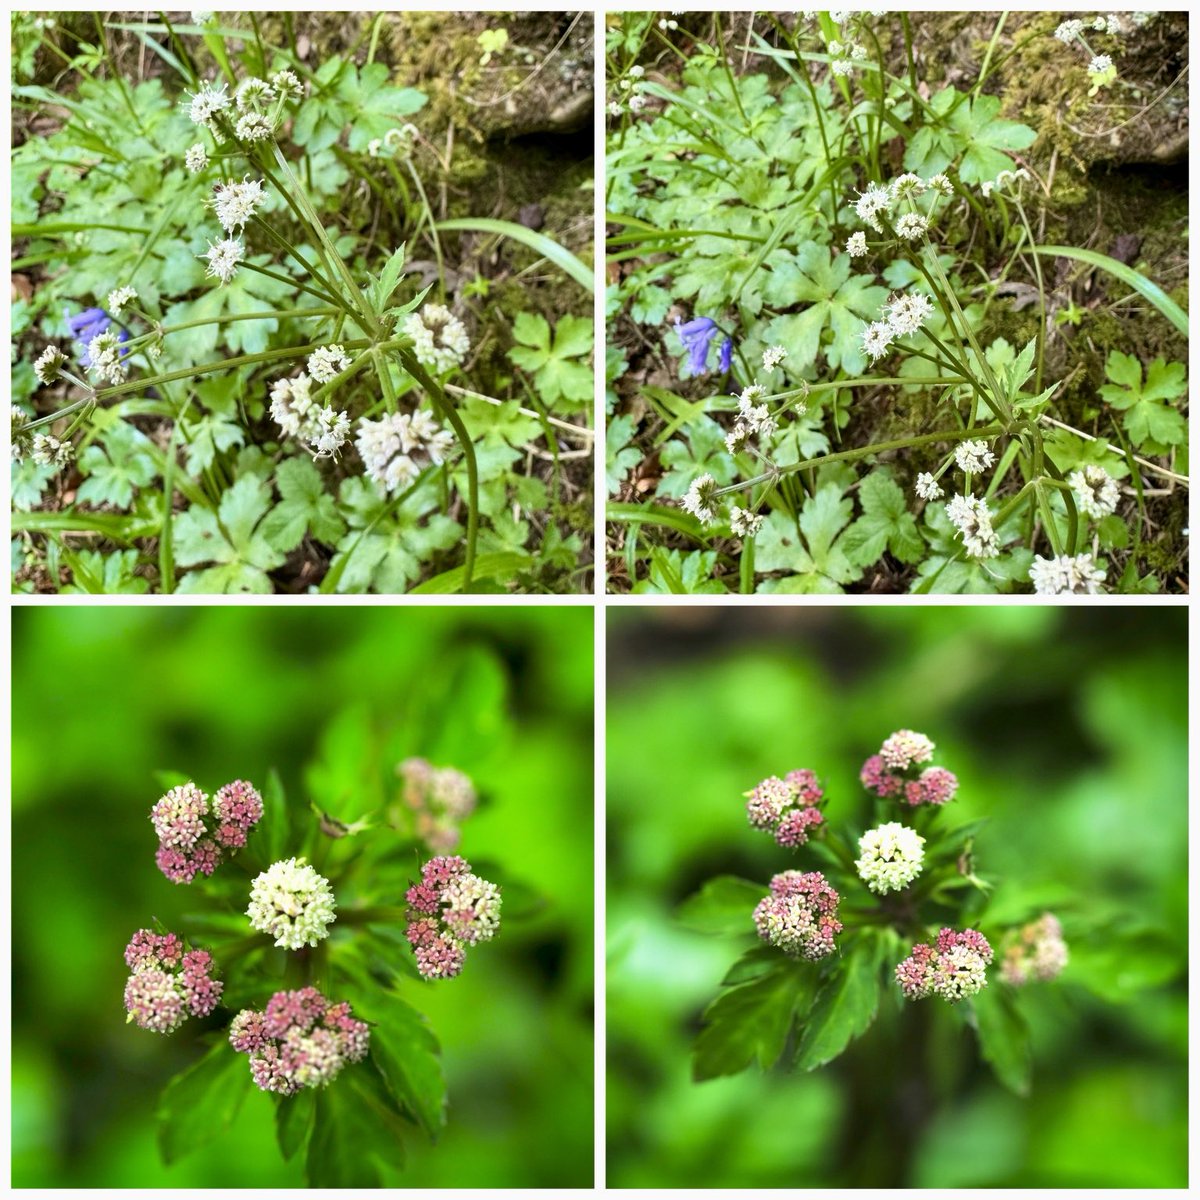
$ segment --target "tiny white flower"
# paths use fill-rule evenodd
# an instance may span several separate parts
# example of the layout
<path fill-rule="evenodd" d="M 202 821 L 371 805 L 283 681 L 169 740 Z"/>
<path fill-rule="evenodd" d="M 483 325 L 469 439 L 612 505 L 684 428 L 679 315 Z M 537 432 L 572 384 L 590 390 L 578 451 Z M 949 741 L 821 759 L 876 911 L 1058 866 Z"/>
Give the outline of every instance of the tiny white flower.
<path fill-rule="evenodd" d="M 854 64 L 851 60 L 845 59 L 838 59 L 831 62 L 831 68 L 834 75 L 841 77 L 849 77 L 853 72 L 854 68 Z"/>
<path fill-rule="evenodd" d="M 781 361 L 787 357 L 788 353 L 786 348 L 779 345 L 771 346 L 764 350 L 762 358 L 763 369 L 767 371 L 773 370 Z"/>
<path fill-rule="evenodd" d="M 754 537 L 760 530 L 764 520 L 764 514 L 757 514 L 736 505 L 731 508 L 730 522 L 731 532 L 736 536 L 744 538 Z"/>
<path fill-rule="evenodd" d="M 1054 35 L 1059 41 L 1068 44 L 1075 40 L 1084 29 L 1084 21 L 1073 18 L 1060 23 L 1056 29 Z"/>
<path fill-rule="evenodd" d="M 928 472 L 920 472 L 917 478 L 914 490 L 919 498 L 930 501 L 940 498 L 944 494 L 942 489 L 932 474 Z"/>
<path fill-rule="evenodd" d="M 383 141 L 379 138 L 374 138 L 369 141 L 367 147 L 368 156 L 373 157 L 379 157 L 381 151 L 383 146 Z"/>
<path fill-rule="evenodd" d="M 33 435 L 30 456 L 36 464 L 59 468 L 69 463 L 74 456 L 74 447 L 70 441 L 61 441 L 49 434 L 36 433 Z"/>
<path fill-rule="evenodd" d="M 855 211 L 862 221 L 878 232 L 882 232 L 882 225 L 879 219 L 880 213 L 889 211 L 892 203 L 891 191 L 872 181 L 854 204 Z"/>
<path fill-rule="evenodd" d="M 1049 595 L 1068 594 L 1098 594 L 1105 579 L 1105 572 L 1095 565 L 1090 554 L 1082 554 L 1074 557 L 1066 555 L 1045 559 L 1040 556 L 1036 557 L 1028 572 L 1036 593 Z"/>
<path fill-rule="evenodd" d="M 185 155 L 185 167 L 188 172 L 195 174 L 206 168 L 209 160 L 206 149 L 202 143 L 196 142 L 188 149 Z"/>
<path fill-rule="evenodd" d="M 846 245 L 846 250 L 850 257 L 855 258 L 865 256 L 868 252 L 865 234 L 861 231 L 857 231 L 848 238 Z"/>
<path fill-rule="evenodd" d="M 969 495 L 955 495 L 945 507 L 946 514 L 961 536 L 968 555 L 979 559 L 994 557 L 999 554 L 999 544 L 992 525 L 991 514 L 985 501 Z"/>
<path fill-rule="evenodd" d="M 296 951 L 305 946 L 314 947 L 328 935 L 330 925 L 336 921 L 336 902 L 329 882 L 302 859 L 293 858 L 275 863 L 253 880 L 247 915 L 253 928 L 275 938 L 275 946 Z"/>
<path fill-rule="evenodd" d="M 867 57 L 868 53 L 865 47 L 857 43 L 853 43 L 850 49 L 850 56 L 853 61 L 858 62 L 864 61 Z"/>
<path fill-rule="evenodd" d="M 1088 71 L 1089 75 L 1096 76 L 1102 75 L 1109 71 L 1113 65 L 1113 60 L 1108 54 L 1101 54 L 1093 57 L 1090 61 L 1088 67 Z"/>
<path fill-rule="evenodd" d="M 443 374 L 463 362 L 470 348 L 469 336 L 463 323 L 445 306 L 428 302 L 417 312 L 412 313 L 404 321 L 403 332 L 413 339 L 413 352 L 420 363 L 438 374 Z"/>
<path fill-rule="evenodd" d="M 352 362 L 339 343 L 316 349 L 308 358 L 308 372 L 313 379 L 321 383 L 326 383 L 334 379 L 339 374 L 349 368 Z"/>
<path fill-rule="evenodd" d="M 271 137 L 273 130 L 270 120 L 265 115 L 255 112 L 248 112 L 239 119 L 235 127 L 235 134 L 239 140 L 249 142 L 265 140 Z"/>
<path fill-rule="evenodd" d="M 271 76 L 270 83 L 278 94 L 299 98 L 304 95 L 304 86 L 294 72 L 289 69 L 282 69 Z"/>
<path fill-rule="evenodd" d="M 190 94 L 189 117 L 195 124 L 215 129 L 214 115 L 230 107 L 231 99 L 225 92 L 225 83 L 218 84 L 204 84 L 195 94 Z"/>
<path fill-rule="evenodd" d="M 314 458 L 336 457 L 338 452 L 348 439 L 350 430 L 350 421 L 346 414 L 327 405 L 316 414 L 314 435 L 309 438 Z"/>
<path fill-rule="evenodd" d="M 886 354 L 894 338 L 894 332 L 891 326 L 885 321 L 870 322 L 864 329 L 862 335 L 862 350 L 873 363 Z"/>
<path fill-rule="evenodd" d="M 641 94 L 634 94 L 630 96 L 628 108 L 630 112 L 636 115 L 644 110 L 648 102 L 646 97 Z"/>
<path fill-rule="evenodd" d="M 747 417 L 755 401 L 762 399 L 766 394 L 766 390 L 762 385 L 753 384 L 746 387 L 738 396 L 739 410 L 743 418 Z"/>
<path fill-rule="evenodd" d="M 907 240 L 916 240 L 925 234 L 928 228 L 928 219 L 921 214 L 909 212 L 901 215 L 895 222 L 896 233 Z"/>
<path fill-rule="evenodd" d="M 714 478 L 706 473 L 694 480 L 689 490 L 680 503 L 682 508 L 696 517 L 705 525 L 712 523 L 717 518 L 713 503 L 713 494 L 717 486 Z"/>
<path fill-rule="evenodd" d="M 927 182 L 915 173 L 909 172 L 898 177 L 892 181 L 891 187 L 894 197 L 899 198 L 911 195 L 920 195 L 927 189 Z"/>
<path fill-rule="evenodd" d="M 933 311 L 932 301 L 923 293 L 914 291 L 898 297 L 884 309 L 884 318 L 896 337 L 906 336 L 916 333 Z"/>
<path fill-rule="evenodd" d="M 933 175 L 926 180 L 926 184 L 930 190 L 935 190 L 946 196 L 952 196 L 954 192 L 953 184 L 945 174 L 938 173 Z"/>
<path fill-rule="evenodd" d="M 969 474 L 978 474 L 995 463 L 995 456 L 983 440 L 964 440 L 957 445 L 955 452 L 955 459 L 960 469 Z"/>
<path fill-rule="evenodd" d="M 1067 481 L 1075 493 L 1079 508 L 1087 515 L 1098 520 L 1115 512 L 1120 496 L 1117 482 L 1101 467 L 1093 464 L 1071 473 Z"/>
<path fill-rule="evenodd" d="M 275 89 L 266 81 L 256 77 L 249 77 L 240 84 L 235 94 L 235 99 L 238 109 L 244 112 L 263 104 L 269 104 L 275 97 Z"/>
<path fill-rule="evenodd" d="M 87 370 L 98 377 L 102 382 L 106 380 L 114 385 L 123 382 L 127 376 L 127 368 L 122 360 L 120 350 L 121 344 L 117 334 L 109 330 L 98 335 L 90 341 L 87 350 L 88 365 Z"/>
<path fill-rule="evenodd" d="M 214 188 L 211 204 L 222 228 L 231 233 L 243 227 L 266 199 L 262 180 L 251 180 L 247 177 L 241 182 L 230 181 L 217 184 Z"/>
<path fill-rule="evenodd" d="M 111 316 L 117 316 L 125 305 L 138 298 L 137 290 L 127 285 L 110 291 L 106 301 L 106 307 Z"/>
<path fill-rule="evenodd" d="M 41 384 L 46 385 L 57 379 L 61 368 L 66 361 L 65 357 L 56 346 L 48 346 L 34 363 L 34 369 L 35 375 Z M 14 409 L 14 413 L 18 410 Z"/>
<path fill-rule="evenodd" d="M 210 247 L 204 256 L 209 263 L 205 276 L 219 279 L 222 284 L 228 283 L 236 273 L 238 264 L 244 259 L 244 247 L 240 240 L 228 238 L 215 243 L 210 242 Z"/>
<path fill-rule="evenodd" d="M 911 828 L 899 822 L 889 822 L 865 833 L 859 840 L 860 858 L 854 863 L 858 874 L 874 893 L 883 894 L 902 889 L 919 875 L 923 865 L 925 840 Z"/>

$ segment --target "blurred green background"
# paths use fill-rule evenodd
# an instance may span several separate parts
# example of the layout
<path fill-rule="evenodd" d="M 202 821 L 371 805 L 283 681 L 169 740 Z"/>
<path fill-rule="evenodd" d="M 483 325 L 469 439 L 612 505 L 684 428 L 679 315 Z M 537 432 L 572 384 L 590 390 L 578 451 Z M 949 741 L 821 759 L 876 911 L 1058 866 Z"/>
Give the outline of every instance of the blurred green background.
<path fill-rule="evenodd" d="M 461 850 L 470 860 L 491 860 L 546 897 L 536 915 L 508 921 L 495 941 L 473 953 L 461 979 L 406 985 L 405 998 L 426 1014 L 443 1047 L 450 1099 L 449 1125 L 437 1147 L 412 1137 L 408 1170 L 392 1178 L 396 1186 L 589 1187 L 593 1176 L 593 853 L 592 612 L 590 608 L 190 608 L 17 608 L 13 620 L 13 1080 L 12 1111 L 13 1185 L 20 1187 L 279 1187 L 303 1183 L 298 1160 L 286 1165 L 274 1143 L 272 1097 L 254 1091 L 230 1133 L 168 1169 L 158 1161 L 153 1110 L 163 1084 L 202 1053 L 193 1021 L 169 1039 L 125 1024 L 123 948 L 132 932 L 159 917 L 170 929 L 200 898 L 157 872 L 149 808 L 160 793 L 155 770 L 183 770 L 211 789 L 233 776 L 260 782 L 277 767 L 292 805 L 306 804 L 323 730 L 346 729 L 346 710 L 356 705 L 392 734 L 395 750 L 420 754 L 462 715 L 471 725 L 458 734 L 466 769 L 487 801 L 466 823 Z M 406 744 L 407 729 L 425 729 L 421 744 Z M 475 740 L 487 740 L 488 754 L 472 755 Z"/>
<path fill-rule="evenodd" d="M 1187 1186 L 1187 610 L 1180 607 L 907 607 L 621 610 L 608 613 L 607 922 L 608 1182 L 610 1186 L 864 1186 L 864 1180 L 914 1187 L 1183 1187 Z M 992 908 L 1031 900 L 1053 909 L 1063 921 L 1073 960 L 1058 982 L 1027 987 L 1020 998 L 1033 1027 L 1034 1084 L 1026 1100 L 1003 1090 L 962 1035 L 943 1031 L 923 1056 L 897 1035 L 899 1008 L 886 999 L 874 1028 L 829 1067 L 810 1074 L 754 1071 L 697 1085 L 690 1081 L 690 1045 L 725 970 L 753 938 L 708 938 L 673 923 L 673 908 L 712 875 L 731 874 L 763 882 L 789 866 L 814 869 L 747 826 L 742 794 L 767 775 L 807 766 L 823 778 L 831 822 L 861 822 L 869 807 L 857 770 L 888 734 L 903 726 L 928 733 L 939 746 L 935 761 L 956 771 L 962 784 L 951 824 L 990 817 L 976 844 L 976 871 L 1002 883 Z M 883 1055 L 899 1056 L 899 1086 L 887 1093 L 878 1069 Z"/>

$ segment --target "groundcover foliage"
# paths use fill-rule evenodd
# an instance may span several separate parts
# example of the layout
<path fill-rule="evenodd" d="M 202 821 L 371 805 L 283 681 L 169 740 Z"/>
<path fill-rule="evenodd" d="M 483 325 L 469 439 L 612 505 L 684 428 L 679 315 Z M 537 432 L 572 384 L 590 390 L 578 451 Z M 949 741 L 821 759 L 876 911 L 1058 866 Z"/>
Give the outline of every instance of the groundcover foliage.
<path fill-rule="evenodd" d="M 1114 113 L 1136 128 L 1145 161 L 1157 152 L 1140 122 L 1149 93 L 1170 106 L 1186 57 L 1163 61 L 1163 44 L 1185 55 L 1177 29 L 1155 33 L 1157 17 L 978 14 L 948 60 L 935 15 L 836 13 L 667 18 L 659 13 L 621 14 L 608 28 L 609 414 L 609 590 L 647 592 L 1142 592 L 1186 587 L 1186 315 L 1182 290 L 1169 294 L 1138 257 L 1141 235 L 1092 246 L 1098 231 L 1066 213 L 1089 197 L 1084 151 L 1059 152 L 1064 119 L 1092 155 Z M 1060 82 L 1036 102 L 1008 99 L 1033 72 Z"/>
<path fill-rule="evenodd" d="M 19 277 L 13 310 L 13 569 L 25 591 L 259 593 L 278 591 L 577 591 L 585 586 L 590 445 L 590 270 L 548 232 L 500 219 L 456 183 L 453 138 L 441 146 L 430 115 L 438 88 L 402 86 L 387 61 L 386 14 L 360 20 L 341 53 L 325 53 L 319 18 L 200 14 L 203 24 L 166 17 L 14 17 L 19 74 L 14 91 L 13 232 Z M 494 280 L 541 270 L 561 284 L 529 295 L 529 311 L 507 312 L 488 296 Z M 509 73 L 528 58 L 509 56 L 477 70 Z"/>

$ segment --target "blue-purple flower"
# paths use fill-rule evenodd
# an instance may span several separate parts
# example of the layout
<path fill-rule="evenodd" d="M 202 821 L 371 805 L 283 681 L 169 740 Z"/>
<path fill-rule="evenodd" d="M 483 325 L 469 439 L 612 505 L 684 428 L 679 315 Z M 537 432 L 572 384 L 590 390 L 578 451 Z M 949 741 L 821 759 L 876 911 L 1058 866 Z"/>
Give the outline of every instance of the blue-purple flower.
<path fill-rule="evenodd" d="M 676 322 L 675 330 L 689 357 L 689 366 L 693 375 L 707 374 L 707 360 L 711 343 L 720 331 L 712 318 L 700 317 L 683 324 Z"/>
<path fill-rule="evenodd" d="M 113 322 L 105 310 L 98 307 L 90 307 L 75 315 L 66 317 L 72 335 L 81 346 L 81 363 L 86 368 L 91 366 L 88 353 L 88 347 L 92 340 L 109 329 Z M 128 331 L 122 327 L 117 338 L 122 343 L 127 342 L 130 336 Z M 122 357 L 128 352 L 123 350 Z"/>
<path fill-rule="evenodd" d="M 718 368 L 722 374 L 729 372 L 732 364 L 733 344 L 732 338 L 726 337 L 720 348 Z"/>

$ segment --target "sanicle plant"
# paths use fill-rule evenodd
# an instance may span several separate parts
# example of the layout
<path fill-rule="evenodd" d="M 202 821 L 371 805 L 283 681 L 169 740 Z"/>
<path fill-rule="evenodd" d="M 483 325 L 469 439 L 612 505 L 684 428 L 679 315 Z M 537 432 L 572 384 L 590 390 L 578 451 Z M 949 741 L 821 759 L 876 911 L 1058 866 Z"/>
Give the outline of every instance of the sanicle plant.
<path fill-rule="evenodd" d="M 1057 917 L 1047 912 L 1019 926 L 997 927 L 987 917 L 994 882 L 976 873 L 973 844 L 984 820 L 957 826 L 947 817 L 959 787 L 955 774 L 933 761 L 935 745 L 922 733 L 902 729 L 890 735 L 860 769 L 861 783 L 874 798 L 871 826 L 861 832 L 832 826 L 825 813 L 826 796 L 816 773 L 806 769 L 764 779 L 745 795 L 749 825 L 816 869 L 783 868 L 765 886 L 729 876 L 716 877 L 680 906 L 679 918 L 690 927 L 709 933 L 756 934 L 760 944 L 746 952 L 727 970 L 720 995 L 707 1007 L 692 1064 L 697 1081 L 739 1072 L 756 1063 L 765 1070 L 783 1060 L 796 1069 L 814 1070 L 836 1058 L 872 1026 L 883 1004 L 904 1022 L 907 1005 L 921 1000 L 943 1005 L 977 1036 L 981 1052 L 1005 1084 L 1022 1093 L 1028 1090 L 1031 1070 L 1027 1028 L 1017 993 L 1027 984 L 1055 979 L 1068 962 L 1067 949 Z"/>
<path fill-rule="evenodd" d="M 1152 590 L 1160 582 L 1133 561 L 1147 482 L 1187 485 L 1171 454 L 1185 443 L 1184 366 L 1158 357 L 1144 364 L 1121 348 L 1092 359 L 1047 316 L 1059 303 L 1050 267 L 1082 262 L 1115 278 L 1168 338 L 1187 337 L 1186 312 L 1141 271 L 1084 247 L 1044 244 L 1056 168 L 1033 154 L 1039 131 L 1002 114 L 996 79 L 1027 54 L 1050 53 L 1059 70 L 1086 74 L 1092 90 L 1116 86 L 1118 46 L 1135 48 L 1147 22 L 1127 15 L 1068 20 L 983 18 L 990 29 L 977 79 L 938 87 L 922 73 L 938 55 L 921 37 L 925 17 L 839 11 L 757 14 L 738 62 L 717 13 L 708 39 L 650 14 L 629 13 L 610 32 L 610 259 L 621 283 L 610 291 L 617 341 L 631 348 L 632 361 L 609 363 L 614 382 L 632 365 L 646 386 L 609 424 L 610 491 L 619 491 L 634 467 L 638 484 L 613 505 L 612 573 L 642 591 L 838 592 L 875 576 L 883 590 L 1060 593 Z M 1036 321 L 1005 311 L 1016 290 Z M 655 437 L 640 455 L 637 424 Z"/>
<path fill-rule="evenodd" d="M 65 332 L 20 367 L 30 376 L 11 412 L 16 508 L 31 509 L 56 478 L 68 502 L 89 506 L 74 515 L 19 512 L 13 526 L 26 537 L 47 536 L 48 559 L 30 543 L 30 571 L 44 561 L 55 588 L 60 564 L 83 590 L 269 592 L 277 589 L 401 592 L 419 582 L 441 591 L 523 587 L 517 572 L 562 563 L 563 540 L 549 527 L 541 560 L 519 552 L 531 530 L 508 514 L 550 505 L 546 486 L 506 470 L 541 437 L 587 440 L 590 432 L 552 414 L 561 402 L 585 410 L 577 382 L 550 396 L 551 414 L 482 394 L 470 367 L 491 335 L 469 299 L 487 292 L 449 286 L 443 230 L 432 209 L 418 162 L 449 170 L 409 117 L 426 105 L 423 91 L 390 85 L 391 68 L 375 59 L 379 21 L 364 65 L 333 55 L 313 70 L 291 49 L 269 49 L 255 38 L 238 61 L 228 53 L 237 33 L 202 13 L 199 24 L 133 26 L 176 70 L 187 93 L 172 107 L 158 78 L 133 89 L 122 79 L 88 79 L 78 117 L 60 134 L 69 155 L 86 145 L 80 171 L 91 166 L 95 137 L 86 120 L 110 130 L 105 105 L 132 111 L 136 135 L 127 157 L 105 141 L 100 158 L 135 190 L 149 187 L 140 172 L 151 161 L 170 202 L 151 195 L 154 228 L 135 230 L 126 209 L 100 228 L 111 243 L 140 232 L 141 253 L 111 253 L 115 277 L 78 277 L 66 294 Z M 31 238 L 55 290 L 64 295 L 59 225 L 35 220 L 14 226 L 15 236 Z M 52 173 L 48 201 L 75 217 L 75 193 L 101 187 L 109 172 L 78 175 L 72 162 Z M 552 239 L 511 223 L 493 221 L 494 232 L 546 253 L 578 279 L 584 266 Z M 32 138 L 22 149 L 22 179 L 55 149 Z M 132 549 L 99 556 L 71 536 L 87 532 Z M 435 262 L 412 264 L 404 241 L 430 244 Z M 30 87 L 21 95 L 32 106 L 58 100 L 44 88 Z M 569 355 L 586 357 L 592 347 L 573 326 Z M 34 186 L 22 209 L 38 213 L 44 193 Z M 94 234 L 80 208 L 77 244 Z M 526 313 L 517 322 L 516 336 L 541 317 Z M 198 34 L 203 44 L 193 59 L 184 48 Z M 56 313 L 42 325 L 53 336 L 61 327 Z M 587 370 L 563 357 L 560 372 Z"/>
<path fill-rule="evenodd" d="M 174 784 L 149 811 L 159 843 L 155 861 L 168 882 L 202 889 L 210 911 L 184 919 L 192 927 L 187 936 L 159 927 L 133 931 L 124 954 L 129 973 L 123 997 L 128 1022 L 160 1035 L 174 1034 L 192 1018 L 205 1019 L 213 1040 L 206 1055 L 167 1085 L 159 1109 L 161 1150 L 168 1161 L 216 1136 L 231 1122 L 251 1086 L 275 1095 L 279 1149 L 289 1159 L 307 1145 L 306 1170 L 312 1186 L 378 1186 L 376 1159 L 392 1167 L 404 1165 L 404 1140 L 415 1127 L 433 1138 L 445 1122 L 445 1095 L 436 1040 L 423 1017 L 398 994 L 399 980 L 438 981 L 461 975 L 469 951 L 495 937 L 500 923 L 501 889 L 475 873 L 463 857 L 429 850 L 454 845 L 476 802 L 472 782 L 459 771 L 410 758 L 396 767 L 404 786 L 383 827 L 368 819 L 348 826 L 318 812 L 304 832 L 290 820 L 278 779 L 273 776 L 263 793 L 244 779 L 224 785 L 210 797 L 191 779 Z M 371 845 L 370 833 L 390 837 L 383 851 Z"/>

